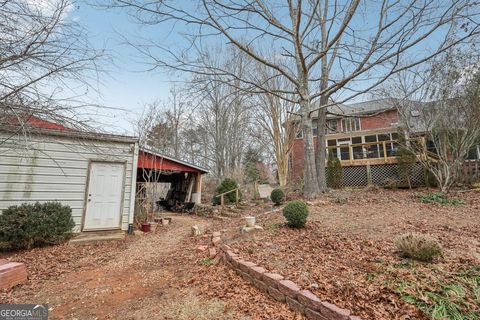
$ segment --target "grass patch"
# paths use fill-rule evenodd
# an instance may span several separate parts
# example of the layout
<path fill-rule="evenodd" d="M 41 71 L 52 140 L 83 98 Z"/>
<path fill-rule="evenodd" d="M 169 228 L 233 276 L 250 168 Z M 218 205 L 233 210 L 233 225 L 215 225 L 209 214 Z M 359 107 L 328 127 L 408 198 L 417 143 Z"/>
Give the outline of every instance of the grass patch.
<path fill-rule="evenodd" d="M 449 198 L 442 193 L 429 193 L 425 194 L 415 194 L 415 197 L 424 203 L 437 203 L 447 205 L 461 205 L 465 204 L 464 200 L 457 198 Z"/>
<path fill-rule="evenodd" d="M 480 305 L 480 265 L 452 273 L 446 274 L 441 281 L 438 277 L 435 281 L 429 277 L 430 282 L 423 285 L 417 281 L 413 282 L 407 282 L 403 281 L 396 284 L 396 290 L 402 299 L 408 303 L 415 305 L 433 319 L 466 320 L 480 320 L 480 310 L 478 306 Z"/>
<path fill-rule="evenodd" d="M 212 264 L 213 260 L 210 258 L 205 258 L 201 260 L 201 262 L 204 266 L 208 266 Z"/>
<path fill-rule="evenodd" d="M 162 308 L 161 319 L 172 319 L 185 320 L 196 319 L 200 320 L 219 319 L 234 319 L 234 315 L 232 311 L 227 308 L 224 302 L 214 299 L 209 299 L 201 298 L 190 292 L 185 296 L 171 299 L 170 303 L 164 308 Z"/>

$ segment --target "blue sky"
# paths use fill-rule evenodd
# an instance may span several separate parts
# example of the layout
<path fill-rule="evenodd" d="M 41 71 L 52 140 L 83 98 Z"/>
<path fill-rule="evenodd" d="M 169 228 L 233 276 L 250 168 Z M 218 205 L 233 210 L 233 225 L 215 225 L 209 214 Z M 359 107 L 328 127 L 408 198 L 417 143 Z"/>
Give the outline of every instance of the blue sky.
<path fill-rule="evenodd" d="M 171 77 L 164 71 L 145 72 L 146 66 L 140 63 L 140 58 L 137 52 L 130 46 L 124 43 L 123 36 L 133 40 L 140 34 L 147 36 L 163 36 L 154 34 L 154 30 L 145 29 L 132 21 L 126 11 L 116 10 L 106 10 L 90 6 L 83 1 L 79 1 L 70 13 L 70 18 L 78 20 L 79 24 L 87 30 L 90 42 L 97 48 L 105 48 L 112 57 L 112 61 L 101 65 L 109 72 L 100 75 L 100 83 L 98 92 L 90 92 L 88 100 L 108 107 L 123 109 L 127 111 L 113 111 L 101 110 L 105 115 L 100 122 L 105 123 L 109 126 L 108 130 L 124 133 L 132 133 L 129 119 L 133 119 L 137 113 L 141 111 L 144 104 L 159 99 L 166 99 L 170 88 Z M 156 28 L 156 33 L 160 29 Z"/>

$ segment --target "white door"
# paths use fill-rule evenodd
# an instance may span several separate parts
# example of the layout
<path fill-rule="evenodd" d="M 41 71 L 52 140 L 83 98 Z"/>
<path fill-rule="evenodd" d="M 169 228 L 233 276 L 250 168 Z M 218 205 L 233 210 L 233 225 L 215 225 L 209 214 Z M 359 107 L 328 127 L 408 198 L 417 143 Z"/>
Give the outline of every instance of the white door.
<path fill-rule="evenodd" d="M 89 174 L 89 184 L 88 188 L 85 218 L 83 230 L 108 229 L 120 228 L 121 208 L 125 165 L 118 163 L 110 163 L 92 162 Z"/>

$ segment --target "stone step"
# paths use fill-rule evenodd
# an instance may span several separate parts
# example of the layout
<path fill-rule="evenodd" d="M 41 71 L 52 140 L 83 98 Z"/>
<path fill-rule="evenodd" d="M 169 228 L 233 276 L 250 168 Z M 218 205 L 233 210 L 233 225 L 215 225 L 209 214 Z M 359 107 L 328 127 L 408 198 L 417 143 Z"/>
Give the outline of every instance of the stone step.
<path fill-rule="evenodd" d="M 100 241 L 119 241 L 125 239 L 125 232 L 121 230 L 116 230 L 114 231 L 90 231 L 82 232 L 79 234 L 74 236 L 68 243 L 74 245 L 81 244 Z"/>

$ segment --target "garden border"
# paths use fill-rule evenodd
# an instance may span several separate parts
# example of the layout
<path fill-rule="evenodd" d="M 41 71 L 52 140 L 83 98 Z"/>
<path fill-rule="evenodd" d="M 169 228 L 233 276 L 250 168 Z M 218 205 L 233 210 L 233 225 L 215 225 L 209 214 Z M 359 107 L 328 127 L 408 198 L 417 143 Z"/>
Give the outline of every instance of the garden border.
<path fill-rule="evenodd" d="M 301 290 L 299 286 L 292 281 L 284 278 L 282 275 L 270 272 L 264 268 L 255 264 L 255 263 L 244 260 L 238 255 L 227 245 L 221 244 L 219 247 L 222 252 L 225 263 L 233 269 L 245 280 L 249 282 L 263 292 L 268 294 L 276 300 L 287 304 L 290 309 L 300 313 L 310 320 L 361 320 L 361 318 L 350 314 L 350 310 L 340 308 L 330 303 L 321 300 L 309 290 Z"/>

